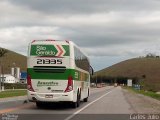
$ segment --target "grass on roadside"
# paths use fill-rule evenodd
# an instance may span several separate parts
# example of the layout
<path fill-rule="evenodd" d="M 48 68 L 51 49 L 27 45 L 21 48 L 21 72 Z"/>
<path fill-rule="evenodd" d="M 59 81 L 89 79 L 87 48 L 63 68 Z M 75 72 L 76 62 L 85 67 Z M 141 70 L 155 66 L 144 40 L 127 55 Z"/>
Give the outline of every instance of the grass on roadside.
<path fill-rule="evenodd" d="M 18 96 L 22 96 L 27 95 L 27 90 L 10 90 L 8 91 L 4 91 L 0 92 L 0 98 L 4 98 Z"/>
<path fill-rule="evenodd" d="M 148 91 L 140 90 L 136 90 L 132 88 L 128 87 L 124 87 L 124 88 L 139 94 L 143 94 L 143 95 L 151 97 L 155 99 L 160 100 L 160 94 L 154 93 L 156 92 Z"/>

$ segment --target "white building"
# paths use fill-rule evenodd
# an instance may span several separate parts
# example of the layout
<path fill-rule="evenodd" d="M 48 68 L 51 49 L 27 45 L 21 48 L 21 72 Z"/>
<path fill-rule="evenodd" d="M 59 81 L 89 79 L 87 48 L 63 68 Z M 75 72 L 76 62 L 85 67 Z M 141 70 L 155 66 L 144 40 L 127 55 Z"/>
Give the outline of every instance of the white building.
<path fill-rule="evenodd" d="M 5 74 L 3 75 L 4 79 L 4 83 L 17 83 L 17 79 L 13 76 L 9 74 Z"/>
<path fill-rule="evenodd" d="M 16 78 L 17 82 L 20 82 L 20 68 L 18 67 L 14 67 L 16 68 L 11 68 L 11 75 Z"/>

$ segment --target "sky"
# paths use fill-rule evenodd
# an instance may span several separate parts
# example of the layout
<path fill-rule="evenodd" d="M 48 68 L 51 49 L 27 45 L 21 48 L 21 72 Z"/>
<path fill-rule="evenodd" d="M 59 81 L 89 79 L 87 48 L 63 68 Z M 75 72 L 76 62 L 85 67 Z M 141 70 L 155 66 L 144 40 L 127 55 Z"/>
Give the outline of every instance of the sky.
<path fill-rule="evenodd" d="M 90 59 L 91 64 L 95 71 L 97 71 L 115 64 L 124 60 L 125 60 L 141 56 L 144 56 L 149 53 L 153 53 L 160 56 L 160 0 L 0 0 L 0 47 L 8 49 L 27 56 L 27 51 L 28 43 L 33 40 L 51 39 L 58 40 L 70 40 L 76 43 L 80 48 L 87 53 Z"/>

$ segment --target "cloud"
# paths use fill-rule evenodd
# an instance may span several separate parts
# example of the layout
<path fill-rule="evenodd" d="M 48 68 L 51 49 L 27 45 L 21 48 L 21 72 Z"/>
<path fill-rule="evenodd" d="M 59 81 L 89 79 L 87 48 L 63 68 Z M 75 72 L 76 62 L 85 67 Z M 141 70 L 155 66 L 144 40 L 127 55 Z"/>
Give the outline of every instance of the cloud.
<path fill-rule="evenodd" d="M 1 40 L 0 43 L 1 47 L 10 49 L 11 50 L 15 51 L 24 55 L 27 55 L 27 50 L 29 42 L 30 42 L 35 39 L 41 40 L 45 39 L 49 39 L 53 38 L 57 39 L 61 39 L 61 37 L 57 35 L 56 34 L 56 30 L 59 28 L 57 27 L 16 27 L 12 28 L 8 28 L 0 29 L 0 35 L 1 33 L 0 40 Z"/>
<path fill-rule="evenodd" d="M 141 56 L 150 52 L 158 54 L 160 49 L 157 45 L 158 45 L 160 41 L 159 29 L 160 23 L 160 0 L 80 0 L 82 1 L 74 0 L 26 0 L 28 1 L 20 0 L 0 0 L 0 12 L 1 10 L 0 19 L 1 19 L 0 26 L 0 47 L 4 47 L 23 54 L 27 56 L 27 47 L 29 42 L 34 39 L 48 39 L 71 40 L 81 47 L 84 51 L 88 53 L 91 59 L 92 63 L 97 63 L 98 58 L 103 57 L 103 61 L 108 60 L 115 61 L 122 60 L 134 57 Z M 105 66 L 103 62 L 98 68 Z M 113 62 L 109 62 L 109 64 L 113 64 Z"/>
<path fill-rule="evenodd" d="M 158 11 L 159 9 L 160 1 L 158 0 L 118 0 L 80 0 L 82 1 L 76 0 L 36 0 L 29 0 L 25 1 L 19 0 L 9 0 L 7 1 L 11 2 L 16 5 L 20 5 L 25 6 L 31 9 L 36 11 L 40 11 L 44 13 L 53 14 L 69 15 L 78 14 L 90 14 L 95 13 L 113 11 L 135 11 L 148 10 L 148 11 L 157 9 Z"/>

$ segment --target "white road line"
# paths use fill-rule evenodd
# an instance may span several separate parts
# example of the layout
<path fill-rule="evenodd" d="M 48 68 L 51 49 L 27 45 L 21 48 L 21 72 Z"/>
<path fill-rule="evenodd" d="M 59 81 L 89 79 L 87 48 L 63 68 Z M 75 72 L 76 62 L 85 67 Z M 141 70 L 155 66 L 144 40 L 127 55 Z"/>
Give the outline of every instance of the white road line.
<path fill-rule="evenodd" d="M 74 113 L 68 117 L 63 120 L 69 120 L 82 111 L 91 105 L 99 100 L 107 95 L 113 91 L 114 90 L 110 91 L 106 93 L 100 97 L 88 104 L 79 110 Z"/>

